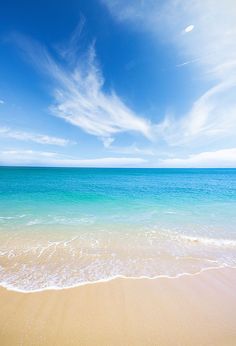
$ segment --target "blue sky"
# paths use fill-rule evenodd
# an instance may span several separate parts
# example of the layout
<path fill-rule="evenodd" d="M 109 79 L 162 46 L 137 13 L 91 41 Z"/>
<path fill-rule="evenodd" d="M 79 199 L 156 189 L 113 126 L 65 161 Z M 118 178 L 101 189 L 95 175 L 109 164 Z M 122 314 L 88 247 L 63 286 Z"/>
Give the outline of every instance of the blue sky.
<path fill-rule="evenodd" d="M 9 165 L 132 167 L 236 167 L 236 6 L 234 0 L 216 1 L 157 0 L 135 1 L 127 0 L 41 1 L 36 4 L 28 1 L 9 1 L 1 6 L 0 27 L 0 164 Z"/>

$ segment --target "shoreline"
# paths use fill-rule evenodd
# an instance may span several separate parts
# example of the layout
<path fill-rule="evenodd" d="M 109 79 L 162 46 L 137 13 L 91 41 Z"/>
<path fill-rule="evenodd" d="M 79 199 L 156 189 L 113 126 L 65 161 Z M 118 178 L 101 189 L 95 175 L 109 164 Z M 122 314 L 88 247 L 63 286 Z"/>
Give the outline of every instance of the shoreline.
<path fill-rule="evenodd" d="M 108 279 L 102 279 L 94 281 L 88 281 L 69 286 L 59 287 L 55 286 L 32 290 L 26 290 L 10 287 L 1 283 L 0 284 L 0 289 L 6 289 L 7 291 L 26 294 L 31 293 L 35 293 L 55 291 L 59 291 L 64 290 L 73 289 L 90 285 L 94 285 L 102 283 L 107 283 L 111 282 L 115 280 L 150 280 L 169 279 L 173 280 L 174 279 L 179 279 L 183 277 L 196 276 L 200 275 L 204 272 L 226 269 L 236 270 L 234 266 L 223 265 L 216 267 L 207 267 L 200 270 L 194 273 L 188 273 L 186 272 L 174 275 L 174 276 L 165 275 L 163 274 L 151 277 L 147 276 L 131 276 L 119 275 L 107 278 Z"/>
<path fill-rule="evenodd" d="M 55 290 L 45 290 L 40 292 L 22 293 L 0 288 L 0 344 L 4 346 L 13 345 L 79 345 L 194 345 L 236 345 L 236 268 L 217 268 L 217 270 L 206 270 L 196 275 L 183 275 L 176 280 L 171 280 L 165 277 L 154 279 L 139 278 L 135 279 L 126 279 L 118 278 L 105 282 L 101 282 L 72 288 Z"/>

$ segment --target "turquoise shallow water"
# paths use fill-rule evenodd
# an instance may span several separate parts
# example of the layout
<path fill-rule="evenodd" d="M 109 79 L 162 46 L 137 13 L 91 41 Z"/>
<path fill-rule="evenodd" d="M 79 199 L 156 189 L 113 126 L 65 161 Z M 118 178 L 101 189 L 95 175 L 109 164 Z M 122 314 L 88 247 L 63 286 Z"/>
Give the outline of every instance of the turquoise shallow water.
<path fill-rule="evenodd" d="M 155 277 L 159 275 L 175 276 L 187 272 L 192 274 L 209 267 L 232 266 L 236 265 L 236 169 L 126 169 L 52 168 L 13 168 L 1 167 L 0 172 L 0 284 L 14 289 L 29 290 L 43 289 L 49 287 L 59 288 L 106 279 L 116 276 L 142 276 Z"/>

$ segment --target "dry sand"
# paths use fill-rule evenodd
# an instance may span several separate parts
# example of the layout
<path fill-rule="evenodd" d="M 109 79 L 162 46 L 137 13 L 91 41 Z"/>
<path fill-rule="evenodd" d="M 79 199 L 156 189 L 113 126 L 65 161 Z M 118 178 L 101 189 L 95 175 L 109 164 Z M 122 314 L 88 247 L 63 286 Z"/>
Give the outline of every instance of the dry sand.
<path fill-rule="evenodd" d="M 0 289 L 0 345 L 104 345 L 110 346 L 115 345 L 210 345 L 214 346 L 221 345 L 236 345 L 236 269 L 219 269 L 206 271 L 194 276 L 185 276 L 175 279 L 161 278 L 152 280 L 144 279 L 117 279 L 107 282 L 88 285 L 75 288 L 53 291 L 47 291 L 35 293 L 20 293 Z"/>

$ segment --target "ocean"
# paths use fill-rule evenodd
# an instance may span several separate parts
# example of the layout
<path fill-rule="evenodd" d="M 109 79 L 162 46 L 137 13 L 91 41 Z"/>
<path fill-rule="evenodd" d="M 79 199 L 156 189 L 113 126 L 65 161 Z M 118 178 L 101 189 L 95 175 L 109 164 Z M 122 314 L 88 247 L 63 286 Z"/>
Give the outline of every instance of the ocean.
<path fill-rule="evenodd" d="M 57 289 L 112 279 L 116 277 L 151 278 L 162 276 L 175 277 L 185 274 L 195 274 L 208 268 L 229 267 L 236 267 L 236 169 L 168 169 L 64 168 L 0 167 L 0 285 L 10 289 L 28 292 L 53 288 Z"/>

